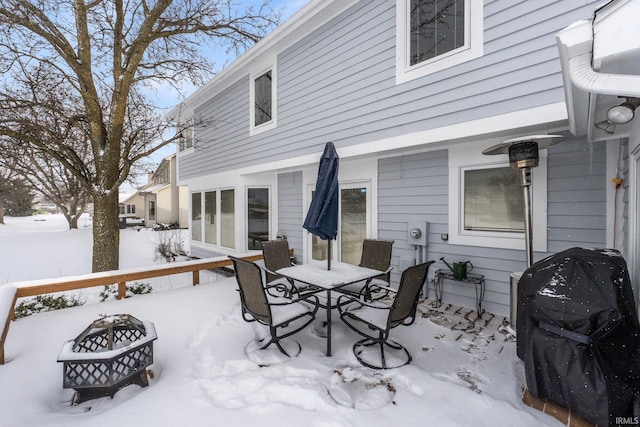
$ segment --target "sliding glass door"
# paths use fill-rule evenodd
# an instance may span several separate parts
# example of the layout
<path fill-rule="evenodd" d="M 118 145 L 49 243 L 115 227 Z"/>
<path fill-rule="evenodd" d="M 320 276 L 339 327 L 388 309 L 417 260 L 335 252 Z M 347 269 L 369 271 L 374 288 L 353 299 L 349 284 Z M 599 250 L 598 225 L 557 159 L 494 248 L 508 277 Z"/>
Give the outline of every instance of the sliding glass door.
<path fill-rule="evenodd" d="M 332 259 L 357 265 L 360 261 L 363 240 L 371 234 L 371 222 L 369 192 L 369 185 L 365 181 L 344 184 L 340 184 L 339 201 L 339 219 L 337 240 L 331 241 L 333 258 Z M 328 242 L 320 239 L 314 235 L 310 234 L 311 244 L 311 259 L 316 260 L 327 260 Z M 309 201 L 314 194 L 310 190 Z"/>

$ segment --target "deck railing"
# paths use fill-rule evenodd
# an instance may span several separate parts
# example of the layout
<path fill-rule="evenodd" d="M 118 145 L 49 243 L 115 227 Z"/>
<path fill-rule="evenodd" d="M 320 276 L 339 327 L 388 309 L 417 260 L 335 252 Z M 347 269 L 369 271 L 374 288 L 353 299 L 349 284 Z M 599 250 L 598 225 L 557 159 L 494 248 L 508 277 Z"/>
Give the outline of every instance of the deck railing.
<path fill-rule="evenodd" d="M 13 283 L 5 285 L 0 285 L 0 290 L 4 289 L 5 293 L 14 293 L 12 304 L 6 304 L 7 307 L 0 307 L 0 321 L 6 321 L 0 330 L 0 365 L 5 363 L 4 350 L 4 345 L 11 321 L 15 319 L 15 306 L 18 298 L 28 297 L 40 295 L 114 284 L 118 285 L 117 299 L 123 299 L 126 294 L 126 283 L 137 280 L 191 272 L 192 276 L 192 282 L 194 286 L 200 284 L 200 270 L 213 269 L 232 266 L 232 261 L 226 256 L 219 257 L 170 263 L 162 266 L 157 265 L 124 270 L 118 270 L 87 274 L 79 276 L 71 276 Z M 261 254 L 238 256 L 250 261 L 262 260 L 262 252 Z M 11 300 L 10 296 L 0 300 Z M 293 254 L 293 250 L 289 251 Z"/>

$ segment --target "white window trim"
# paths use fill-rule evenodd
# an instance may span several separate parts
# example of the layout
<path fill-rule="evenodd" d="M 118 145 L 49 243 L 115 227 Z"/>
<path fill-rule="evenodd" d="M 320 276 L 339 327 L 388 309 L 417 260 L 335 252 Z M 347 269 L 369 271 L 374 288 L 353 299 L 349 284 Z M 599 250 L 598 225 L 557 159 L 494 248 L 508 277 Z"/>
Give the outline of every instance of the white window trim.
<path fill-rule="evenodd" d="M 252 71 L 250 74 L 250 100 L 249 104 L 250 108 L 250 137 L 277 127 L 277 70 L 276 63 L 275 61 L 267 67 L 260 68 L 259 71 Z M 255 80 L 267 72 L 272 71 L 271 91 L 272 103 L 272 119 L 268 122 L 263 123 L 257 126 L 255 124 Z"/>
<path fill-rule="evenodd" d="M 402 84 L 474 59 L 483 56 L 483 22 L 484 18 L 483 9 L 483 0 L 465 0 L 465 44 L 461 47 L 427 61 L 411 66 L 409 61 L 410 37 L 409 15 L 410 11 L 409 2 L 412 0 L 396 0 L 396 84 Z"/>
<path fill-rule="evenodd" d="M 449 148 L 449 213 L 448 217 L 449 227 L 449 243 L 456 245 L 487 247 L 508 249 L 525 250 L 525 238 L 524 233 L 510 233 L 464 230 L 463 218 L 462 214 L 464 206 L 463 177 L 463 171 L 470 168 L 489 167 L 509 167 L 508 155 L 487 156 L 481 154 L 481 146 L 479 142 L 474 143 L 457 145 Z M 532 227 L 533 251 L 547 252 L 547 150 L 539 150 L 540 159 L 539 165 L 532 169 L 533 184 L 532 201 Z M 485 142 L 486 147 L 490 146 L 491 142 Z"/>

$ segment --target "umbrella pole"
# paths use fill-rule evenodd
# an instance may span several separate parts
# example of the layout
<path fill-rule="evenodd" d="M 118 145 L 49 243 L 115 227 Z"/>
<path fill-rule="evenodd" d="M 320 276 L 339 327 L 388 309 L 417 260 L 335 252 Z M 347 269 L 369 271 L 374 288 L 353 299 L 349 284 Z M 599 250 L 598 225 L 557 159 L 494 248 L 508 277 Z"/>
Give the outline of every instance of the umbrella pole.
<path fill-rule="evenodd" d="M 327 239 L 328 245 L 328 254 L 327 269 L 330 270 L 331 270 L 331 254 L 332 248 L 331 239 Z"/>

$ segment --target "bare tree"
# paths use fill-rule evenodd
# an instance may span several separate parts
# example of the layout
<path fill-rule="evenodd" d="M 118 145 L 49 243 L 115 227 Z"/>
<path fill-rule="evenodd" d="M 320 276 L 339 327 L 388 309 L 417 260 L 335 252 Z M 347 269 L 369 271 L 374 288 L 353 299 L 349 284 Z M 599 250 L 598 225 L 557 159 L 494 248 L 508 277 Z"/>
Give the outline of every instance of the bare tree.
<path fill-rule="evenodd" d="M 6 83 L 0 97 L 0 134 L 35 147 L 42 153 L 52 157 L 79 178 L 94 202 L 93 243 L 93 271 L 117 269 L 119 264 L 118 188 L 127 179 L 133 164 L 178 138 L 179 132 L 168 133 L 169 124 L 163 122 L 160 112 L 151 104 L 150 92 L 158 83 L 167 82 L 178 87 L 183 80 L 199 86 L 211 76 L 214 68 L 200 53 L 201 44 L 211 45 L 212 40 L 223 48 L 242 50 L 253 44 L 278 22 L 278 14 L 269 9 L 267 0 L 257 6 L 241 6 L 231 0 L 26 0 L 0 0 L 0 74 Z M 84 131 L 91 152 L 90 163 L 86 162 L 73 146 L 62 141 L 49 139 L 45 122 L 27 121 L 11 112 L 33 109 L 59 117 L 61 123 L 75 123 Z M 47 82 L 49 93 L 55 91 L 80 100 L 79 109 L 75 102 L 56 103 L 31 84 L 13 86 L 13 81 L 37 83 Z"/>
<path fill-rule="evenodd" d="M 86 189 L 82 184 L 80 179 L 54 158 L 35 150 L 28 143 L 17 147 L 13 145 L 13 149 L 7 150 L 0 143 L 0 148 L 5 154 L 10 153 L 16 159 L 14 169 L 24 180 L 33 193 L 52 203 L 60 210 L 67 220 L 70 229 L 78 229 L 78 221 L 91 199 Z M 0 154 L 0 164 L 2 164 L 4 155 Z"/>

